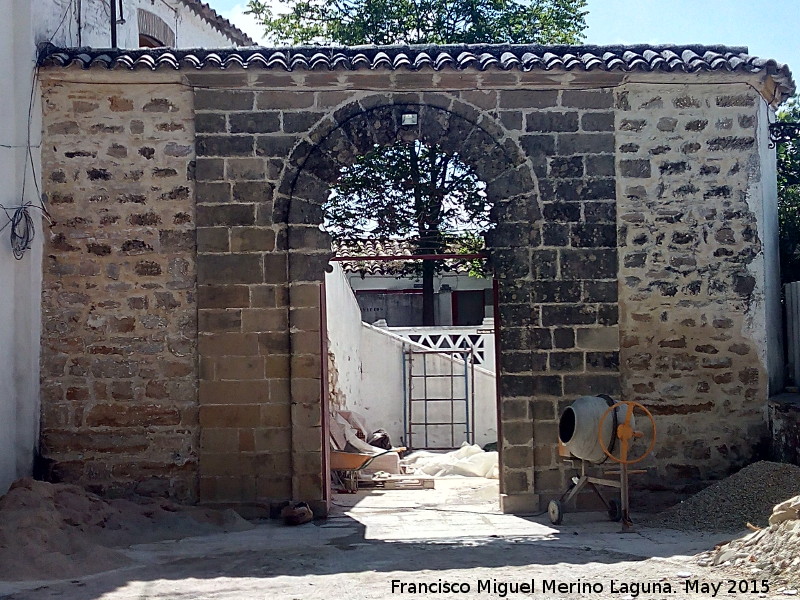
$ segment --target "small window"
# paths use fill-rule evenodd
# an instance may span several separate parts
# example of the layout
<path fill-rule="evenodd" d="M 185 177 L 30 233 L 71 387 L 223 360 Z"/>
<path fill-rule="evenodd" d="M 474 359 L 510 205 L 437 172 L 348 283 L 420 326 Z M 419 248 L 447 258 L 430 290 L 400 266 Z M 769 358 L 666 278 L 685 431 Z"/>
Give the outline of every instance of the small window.
<path fill-rule="evenodd" d="M 139 33 L 139 47 L 150 48 L 154 48 L 166 46 L 167 45 L 154 37 Z"/>
<path fill-rule="evenodd" d="M 153 13 L 142 9 L 138 9 L 139 47 L 175 47 L 176 43 L 176 38 L 174 30 L 162 19 Z"/>

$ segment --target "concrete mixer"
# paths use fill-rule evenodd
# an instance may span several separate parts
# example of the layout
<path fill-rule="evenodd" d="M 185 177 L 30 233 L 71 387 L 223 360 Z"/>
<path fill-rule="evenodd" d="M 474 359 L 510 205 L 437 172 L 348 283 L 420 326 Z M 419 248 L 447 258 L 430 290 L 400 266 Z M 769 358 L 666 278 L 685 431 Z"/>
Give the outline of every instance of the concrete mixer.
<path fill-rule="evenodd" d="M 581 461 L 580 476 L 573 477 L 570 486 L 558 500 L 552 500 L 548 506 L 548 513 L 552 524 L 560 524 L 563 519 L 565 505 L 572 501 L 585 486 L 591 488 L 606 507 L 610 520 L 622 521 L 622 531 L 632 531 L 629 507 L 628 475 L 647 472 L 629 469 L 629 465 L 640 462 L 654 449 L 656 437 L 656 425 L 651 413 L 641 404 L 630 401 L 617 402 L 605 395 L 580 397 L 562 412 L 559 422 L 559 441 L 571 457 Z M 619 464 L 619 468 L 605 471 L 604 475 L 619 475 L 619 480 L 589 476 L 586 472 L 587 465 L 599 465 L 610 461 Z M 620 500 L 608 500 L 599 492 L 598 485 L 620 489 Z M 650 431 L 637 430 L 636 412 L 640 413 L 638 422 Z M 635 449 L 639 454 L 632 455 L 634 445 L 641 446 Z M 644 444 L 636 443 L 648 437 Z"/>

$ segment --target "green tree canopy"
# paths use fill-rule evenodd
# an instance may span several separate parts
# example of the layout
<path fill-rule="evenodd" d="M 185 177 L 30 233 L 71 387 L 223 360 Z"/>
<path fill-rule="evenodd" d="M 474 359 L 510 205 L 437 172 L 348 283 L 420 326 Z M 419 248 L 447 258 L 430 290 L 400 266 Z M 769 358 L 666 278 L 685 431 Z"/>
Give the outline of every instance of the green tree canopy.
<path fill-rule="evenodd" d="M 477 43 L 572 44 L 580 42 L 585 28 L 586 0 L 289 0 L 285 3 L 289 11 L 275 15 L 264 0 L 248 0 L 248 12 L 263 22 L 269 42 L 280 44 L 328 43 L 349 45 L 372 44 L 473 44 Z"/>
<path fill-rule="evenodd" d="M 263 22 L 269 42 L 280 44 L 339 44 L 346 45 L 514 43 L 535 44 L 573 44 L 581 41 L 585 27 L 586 0 L 286 0 L 286 12 L 274 14 L 265 0 L 248 0 L 248 12 Z M 439 148 L 416 142 L 377 148 L 360 158 L 352 167 L 343 170 L 340 181 L 334 186 L 326 208 L 326 227 L 334 238 L 361 237 L 405 238 L 413 240 L 416 254 L 435 254 L 441 252 L 450 237 L 461 235 L 465 245 L 473 248 L 488 225 L 488 207 L 482 184 L 472 170 L 455 155 L 448 155 Z M 423 283 L 423 324 L 434 325 L 433 275 L 444 266 L 442 262 L 424 261 L 420 267 Z"/>
<path fill-rule="evenodd" d="M 440 254 L 455 244 L 472 250 L 480 249 L 481 236 L 490 225 L 488 204 L 483 184 L 472 167 L 463 162 L 457 154 L 448 154 L 437 146 L 417 141 L 376 148 L 357 159 L 353 165 L 343 170 L 324 207 L 324 227 L 335 240 L 372 239 L 404 239 L 409 241 L 416 255 Z M 401 274 L 421 275 L 423 284 L 423 324 L 434 326 L 433 275 L 444 266 L 443 260 L 407 263 Z"/>
<path fill-rule="evenodd" d="M 489 225 L 489 217 L 484 186 L 472 168 L 461 161 L 457 154 L 449 155 L 436 146 L 431 146 L 418 141 L 411 143 L 400 143 L 385 148 L 379 147 L 359 158 L 351 167 L 344 169 L 325 207 L 325 228 L 336 239 L 361 238 L 415 238 L 429 251 L 440 251 L 445 237 L 458 237 L 465 231 L 482 231 Z"/>
<path fill-rule="evenodd" d="M 787 282 L 800 280 L 800 139 L 778 144 L 777 152 L 778 174 L 778 207 L 782 281 Z M 787 101 L 777 114 L 778 121 L 800 123 L 800 95 L 797 95 Z"/>

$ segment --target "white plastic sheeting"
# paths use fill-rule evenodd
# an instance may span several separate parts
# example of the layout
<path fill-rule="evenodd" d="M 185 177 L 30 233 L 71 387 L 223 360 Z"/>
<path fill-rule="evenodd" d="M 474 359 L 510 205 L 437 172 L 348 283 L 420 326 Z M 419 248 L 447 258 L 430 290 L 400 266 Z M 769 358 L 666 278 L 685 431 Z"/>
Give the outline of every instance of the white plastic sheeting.
<path fill-rule="evenodd" d="M 498 479 L 499 472 L 498 463 L 498 455 L 496 451 L 486 452 L 479 446 L 465 443 L 457 450 L 446 453 L 438 453 L 426 451 L 417 451 L 406 457 L 400 462 L 407 467 L 409 472 L 419 475 L 427 475 L 436 477 L 451 476 L 480 477 Z"/>

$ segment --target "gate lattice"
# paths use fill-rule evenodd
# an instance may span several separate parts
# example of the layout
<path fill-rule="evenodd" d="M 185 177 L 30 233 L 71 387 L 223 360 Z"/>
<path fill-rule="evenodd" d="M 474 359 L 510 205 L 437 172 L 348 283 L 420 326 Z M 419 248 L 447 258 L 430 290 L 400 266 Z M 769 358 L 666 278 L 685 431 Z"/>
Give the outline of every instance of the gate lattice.
<path fill-rule="evenodd" d="M 405 428 L 408 448 L 447 450 L 458 448 L 463 441 L 474 444 L 474 349 L 406 350 L 404 354 L 404 366 L 406 377 L 405 404 Z"/>

